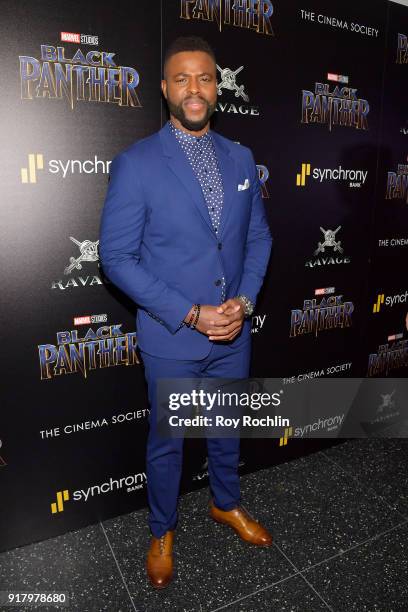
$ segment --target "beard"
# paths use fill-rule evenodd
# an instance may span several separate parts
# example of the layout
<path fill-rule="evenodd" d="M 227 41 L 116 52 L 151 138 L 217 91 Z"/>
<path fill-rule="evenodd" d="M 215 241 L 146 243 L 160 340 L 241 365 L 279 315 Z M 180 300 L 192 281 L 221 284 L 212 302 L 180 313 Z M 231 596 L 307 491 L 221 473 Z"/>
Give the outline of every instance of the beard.
<path fill-rule="evenodd" d="M 206 105 L 206 111 L 202 119 L 196 120 L 191 120 L 187 118 L 182 104 L 176 104 L 171 101 L 168 96 L 167 101 L 169 110 L 180 122 L 182 126 L 188 130 L 193 131 L 199 131 L 203 129 L 216 109 L 216 101 L 212 104 L 203 98 L 197 98 Z"/>

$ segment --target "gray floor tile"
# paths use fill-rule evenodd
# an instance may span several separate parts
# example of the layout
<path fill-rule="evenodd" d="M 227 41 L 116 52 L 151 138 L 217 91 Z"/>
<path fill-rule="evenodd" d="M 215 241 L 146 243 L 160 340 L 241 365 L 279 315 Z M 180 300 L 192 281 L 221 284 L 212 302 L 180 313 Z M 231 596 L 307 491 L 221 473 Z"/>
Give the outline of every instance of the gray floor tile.
<path fill-rule="evenodd" d="M 230 528 L 214 523 L 208 516 L 209 487 L 183 496 L 179 499 L 179 520 L 175 541 L 176 578 L 164 591 L 153 590 L 146 577 L 145 560 L 150 538 L 147 522 L 148 510 L 144 509 L 107 520 L 103 524 L 79 530 L 59 537 L 0 554 L 0 589 L 68 591 L 72 601 L 66 612 L 108 611 L 113 612 L 212 612 L 220 608 L 237 611 L 318 612 L 329 609 L 324 601 L 336 612 L 406 612 L 408 608 L 407 526 L 399 511 L 405 507 L 408 442 L 404 439 L 350 440 L 339 446 L 241 477 L 242 504 L 273 533 L 275 545 L 270 548 L 259 548 L 241 541 Z M 297 573 L 300 568 L 312 587 Z M 377 536 L 388 529 L 388 534 Z"/>
<path fill-rule="evenodd" d="M 321 599 L 308 585 L 301 576 L 297 575 L 274 586 L 265 589 L 240 601 L 223 608 L 223 612 L 327 612 L 330 610 Z"/>
<path fill-rule="evenodd" d="M 408 443 L 407 439 L 389 438 L 372 438 L 368 439 L 357 439 L 348 441 L 343 444 L 324 450 L 326 456 L 336 462 L 367 487 L 371 487 L 399 512 L 408 517 Z"/>
<path fill-rule="evenodd" d="M 180 524 L 176 532 L 174 550 L 176 577 L 173 583 L 163 591 L 155 591 L 147 582 L 145 568 L 145 558 L 149 543 L 149 535 L 147 529 L 144 537 L 138 539 L 133 547 L 129 546 L 129 542 L 132 538 L 132 531 L 127 532 L 124 523 L 119 527 L 116 519 L 103 523 L 135 603 L 143 610 L 166 610 L 170 611 L 198 610 L 207 611 L 243 595 L 247 595 L 262 586 L 274 582 L 290 575 L 293 571 L 291 566 L 275 547 L 268 548 L 259 548 L 242 542 L 230 528 L 219 525 L 205 515 L 201 525 Z"/>
<path fill-rule="evenodd" d="M 250 594 L 262 587 L 287 577 L 293 573 L 293 568 L 279 551 L 274 546 L 266 548 L 258 547 L 242 541 L 231 528 L 214 522 L 211 518 L 207 517 L 202 526 L 184 531 L 178 534 L 178 564 L 188 578 L 192 592 L 196 594 L 201 603 L 203 612 L 210 611 L 235 599 Z"/>
<path fill-rule="evenodd" d="M 242 477 L 241 484 L 244 506 L 273 533 L 276 542 L 288 556 L 298 569 L 307 567 L 401 522 L 401 515 L 390 507 L 374 493 L 369 491 L 342 471 L 319 452 L 300 459 Z"/>
<path fill-rule="evenodd" d="M 143 510 L 104 521 L 103 525 L 136 607 L 138 611 L 149 612 L 183 612 L 200 610 L 199 599 L 195 595 L 189 581 L 188 569 L 182 561 L 180 564 L 179 539 L 183 531 L 181 527 L 177 529 L 174 549 L 175 577 L 171 584 L 163 590 L 156 590 L 151 587 L 146 575 L 145 562 L 150 540 L 150 533 L 147 522 L 148 512 Z"/>
<path fill-rule="evenodd" d="M 99 525 L 95 525 L 41 542 L 0 554 L 0 590 L 47 592 L 67 592 L 70 600 L 68 608 L 59 608 L 68 612 L 92 612 L 108 610 L 118 612 L 127 612 L 133 609 L 129 596 L 119 574 L 106 539 Z M 18 607 L 18 612 L 40 608 Z M 55 611 L 56 607 L 41 607 L 42 611 L 51 610 Z M 7 612 L 17 611 L 16 607 L 6 607 Z"/>
<path fill-rule="evenodd" d="M 406 612 L 408 608 L 408 523 L 390 531 L 329 561 L 304 572 L 305 576 L 315 588 L 333 608 L 337 612 Z"/>

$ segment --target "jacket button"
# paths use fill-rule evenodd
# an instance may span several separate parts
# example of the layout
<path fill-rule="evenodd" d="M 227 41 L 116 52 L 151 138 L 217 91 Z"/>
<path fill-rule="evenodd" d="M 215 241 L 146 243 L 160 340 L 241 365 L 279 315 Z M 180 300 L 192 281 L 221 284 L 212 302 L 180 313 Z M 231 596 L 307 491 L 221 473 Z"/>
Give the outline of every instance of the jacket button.
<path fill-rule="evenodd" d="M 222 243 L 218 243 L 218 249 L 221 250 L 222 248 Z"/>
<path fill-rule="evenodd" d="M 218 278 L 215 282 L 215 285 L 218 286 L 221 284 L 221 280 L 219 279 Z"/>

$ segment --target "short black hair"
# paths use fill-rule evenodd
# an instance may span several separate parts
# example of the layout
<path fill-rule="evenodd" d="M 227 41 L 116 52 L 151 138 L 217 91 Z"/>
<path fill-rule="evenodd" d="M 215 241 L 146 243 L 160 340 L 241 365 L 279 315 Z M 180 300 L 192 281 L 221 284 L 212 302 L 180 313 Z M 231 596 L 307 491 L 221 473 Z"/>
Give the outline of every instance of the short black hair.
<path fill-rule="evenodd" d="M 197 36 L 179 36 L 167 47 L 164 58 L 163 73 L 165 79 L 165 70 L 168 60 L 177 53 L 187 51 L 201 51 L 207 53 L 214 61 L 216 63 L 215 53 L 207 41 L 201 37 Z"/>

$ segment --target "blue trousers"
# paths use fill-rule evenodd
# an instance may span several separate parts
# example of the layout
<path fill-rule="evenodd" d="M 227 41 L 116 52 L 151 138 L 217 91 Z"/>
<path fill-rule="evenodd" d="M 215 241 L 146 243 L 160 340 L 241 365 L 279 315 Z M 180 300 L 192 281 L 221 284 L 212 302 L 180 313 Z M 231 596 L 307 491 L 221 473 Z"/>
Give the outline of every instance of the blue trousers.
<path fill-rule="evenodd" d="M 177 506 L 182 466 L 183 438 L 167 439 L 160 438 L 156 433 L 157 411 L 157 394 L 156 383 L 158 378 L 198 378 L 202 377 L 223 378 L 248 378 L 251 352 L 251 339 L 239 348 L 226 344 L 213 342 L 209 355 L 201 360 L 173 360 L 156 357 L 141 351 L 147 384 L 150 409 L 146 459 L 147 490 L 150 510 L 149 517 L 149 525 L 153 535 L 158 538 L 167 531 L 175 528 L 177 523 Z M 207 438 L 208 467 L 210 486 L 215 506 L 226 511 L 233 509 L 240 503 L 240 490 L 238 470 L 240 439 L 236 438 Z"/>

